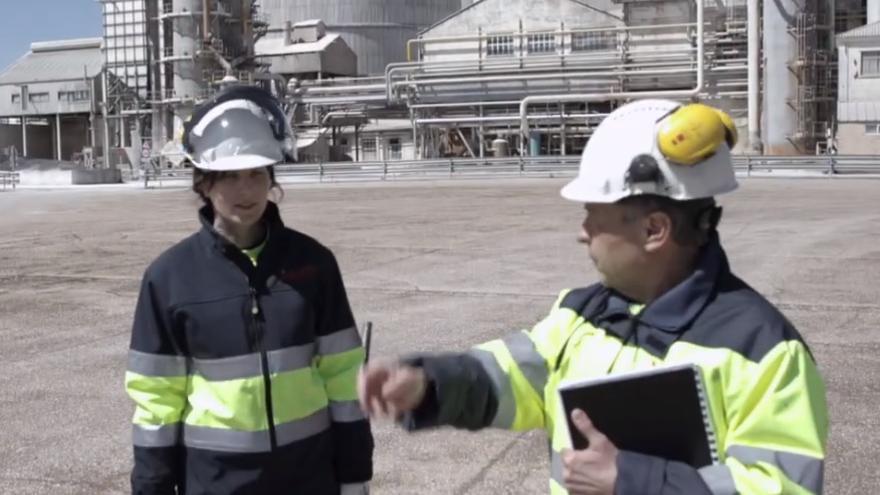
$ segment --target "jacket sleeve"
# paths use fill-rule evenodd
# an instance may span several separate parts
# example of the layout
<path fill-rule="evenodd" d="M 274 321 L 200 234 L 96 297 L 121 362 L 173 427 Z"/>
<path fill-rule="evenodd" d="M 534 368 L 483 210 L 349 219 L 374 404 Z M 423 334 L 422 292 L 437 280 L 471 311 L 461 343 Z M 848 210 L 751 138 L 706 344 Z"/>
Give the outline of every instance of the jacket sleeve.
<path fill-rule="evenodd" d="M 187 370 L 185 357 L 173 338 L 167 304 L 156 290 L 149 269 L 144 277 L 136 307 L 125 379 L 126 392 L 134 402 L 133 433 L 134 465 L 131 475 L 132 493 L 137 495 L 174 494 L 176 488 L 182 487 L 182 447 L 180 443 L 183 411 L 186 405 Z"/>
<path fill-rule="evenodd" d="M 357 375 L 365 360 L 365 351 L 355 324 L 339 268 L 333 255 L 329 254 L 324 269 L 323 293 L 319 302 L 317 335 L 318 371 L 324 381 L 332 422 L 332 432 L 334 444 L 334 464 L 337 478 L 343 486 L 362 484 L 372 479 L 372 457 L 374 445 L 369 422 L 361 410 L 357 398 Z"/>
<path fill-rule="evenodd" d="M 803 343 L 796 341 L 787 341 L 779 344 L 758 363 L 744 363 L 749 379 L 743 380 L 741 388 L 734 386 L 725 399 L 727 430 L 721 452 L 723 463 L 698 470 L 684 464 L 629 452 L 621 452 L 618 458 L 618 477 L 615 494 L 712 494 L 716 495 L 735 494 L 820 494 L 823 488 L 824 461 L 828 423 L 824 387 L 815 364 Z"/>
<path fill-rule="evenodd" d="M 515 332 L 502 339 L 495 340 L 476 346 L 466 353 L 410 357 L 404 360 L 409 364 L 422 367 L 429 381 L 429 386 L 422 404 L 411 414 L 404 416 L 402 423 L 405 428 L 414 430 L 441 425 L 448 425 L 473 430 L 486 427 L 494 427 L 521 431 L 545 427 L 544 392 L 554 362 L 570 328 L 567 315 L 559 312 L 559 305 L 567 292 L 563 292 L 548 316 L 538 323 L 529 331 Z"/>

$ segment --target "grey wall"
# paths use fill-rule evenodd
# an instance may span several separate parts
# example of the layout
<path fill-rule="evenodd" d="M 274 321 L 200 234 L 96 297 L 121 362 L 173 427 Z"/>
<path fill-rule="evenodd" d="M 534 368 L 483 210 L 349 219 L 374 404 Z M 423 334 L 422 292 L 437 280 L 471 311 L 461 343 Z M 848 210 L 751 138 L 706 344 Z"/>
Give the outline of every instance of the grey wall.
<path fill-rule="evenodd" d="M 615 26 L 623 24 L 612 16 L 622 17 L 622 10 L 620 4 L 615 4 L 610 0 L 598 0 L 589 2 L 593 10 L 570 0 L 487 0 L 438 25 L 425 34 L 425 37 L 434 37 L 476 34 L 481 27 L 484 32 L 518 32 L 521 20 L 525 31 L 557 30 L 563 20 L 567 26 Z M 612 15 L 604 15 L 603 10 Z"/>
<path fill-rule="evenodd" d="M 880 136 L 872 135 L 865 135 L 865 123 L 839 123 L 838 128 L 837 137 L 839 154 L 855 154 L 880 155 Z"/>
<path fill-rule="evenodd" d="M 23 113 L 20 103 L 12 103 L 12 94 L 21 94 L 21 85 L 0 85 L 0 116 L 41 115 L 52 115 L 58 113 L 88 113 L 91 105 L 88 100 L 72 102 L 68 101 L 59 101 L 58 96 L 59 91 L 88 91 L 90 84 L 83 80 L 37 83 L 27 83 L 29 94 L 42 93 L 48 93 L 50 100 L 43 102 L 34 102 L 28 101 L 26 109 Z"/>
<path fill-rule="evenodd" d="M 880 76 L 866 76 L 861 73 L 861 56 L 863 51 L 880 51 L 880 38 L 873 44 L 867 43 L 839 48 L 839 100 L 843 102 L 876 101 L 880 100 Z"/>

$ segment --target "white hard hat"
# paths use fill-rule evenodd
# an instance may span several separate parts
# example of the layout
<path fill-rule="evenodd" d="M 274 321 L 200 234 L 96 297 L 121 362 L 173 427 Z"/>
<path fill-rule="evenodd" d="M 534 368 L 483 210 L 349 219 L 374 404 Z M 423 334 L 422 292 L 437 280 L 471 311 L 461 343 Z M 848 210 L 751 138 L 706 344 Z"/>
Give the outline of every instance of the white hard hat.
<path fill-rule="evenodd" d="M 738 187 L 733 168 L 730 149 L 736 142 L 736 131 L 730 118 L 721 111 L 705 105 L 695 104 L 684 105 L 668 100 L 646 99 L 627 104 L 617 109 L 601 122 L 588 142 L 581 159 L 578 176 L 563 188 L 561 193 L 564 198 L 584 203 L 613 203 L 626 197 L 645 194 L 660 195 L 676 200 L 687 200 L 707 198 L 733 191 Z"/>
<path fill-rule="evenodd" d="M 235 86 L 223 90 L 208 102 L 198 107 L 184 127 L 183 145 L 188 157 L 196 167 L 205 170 L 220 171 L 245 170 L 273 165 L 288 159 L 292 149 L 292 135 L 285 115 L 273 96 L 259 88 L 247 86 Z"/>

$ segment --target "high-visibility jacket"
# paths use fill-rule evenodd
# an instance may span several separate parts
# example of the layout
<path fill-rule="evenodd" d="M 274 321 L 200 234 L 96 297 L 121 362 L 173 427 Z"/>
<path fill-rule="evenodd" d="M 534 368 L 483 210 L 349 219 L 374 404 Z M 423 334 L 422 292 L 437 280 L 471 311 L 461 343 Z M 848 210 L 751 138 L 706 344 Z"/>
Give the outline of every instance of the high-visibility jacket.
<path fill-rule="evenodd" d="M 407 361 L 424 368 L 430 384 L 424 403 L 404 419 L 404 426 L 415 430 L 445 423 L 472 430 L 490 426 L 519 430 L 545 429 L 550 440 L 551 494 L 565 494 L 561 450 L 571 447 L 556 389 L 561 381 L 644 369 L 664 364 L 697 363 L 704 379 L 721 462 L 698 470 L 686 464 L 622 450 L 618 458 L 617 494 L 794 494 L 821 493 L 823 484 L 823 468 L 828 424 L 824 385 L 808 348 L 793 326 L 765 299 L 732 274 L 716 235 L 703 251 L 697 267 L 690 277 L 645 308 L 600 285 L 562 292 L 548 316 L 531 329 L 480 345 L 465 354 L 413 357 Z M 652 404 L 635 404 L 631 407 L 648 407 Z"/>
<path fill-rule="evenodd" d="M 125 386 L 136 407 L 133 420 L 134 465 L 131 488 L 135 494 L 203 494 L 338 494 L 341 486 L 366 482 L 371 478 L 373 441 L 369 424 L 357 405 L 356 376 L 365 356 L 335 258 L 327 248 L 305 235 L 283 227 L 276 205 L 269 203 L 265 216 L 268 238 L 256 265 L 213 229 L 213 213 L 208 206 L 201 211 L 202 229 L 165 252 L 146 270 L 136 308 Z"/>

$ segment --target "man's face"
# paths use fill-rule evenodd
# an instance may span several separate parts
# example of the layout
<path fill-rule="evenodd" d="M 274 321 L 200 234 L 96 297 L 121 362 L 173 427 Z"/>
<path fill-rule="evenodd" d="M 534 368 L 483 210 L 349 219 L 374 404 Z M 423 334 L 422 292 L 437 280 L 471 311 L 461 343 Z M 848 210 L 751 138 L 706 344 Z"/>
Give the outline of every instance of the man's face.
<path fill-rule="evenodd" d="M 583 222 L 579 241 L 587 245 L 590 257 L 600 274 L 603 284 L 610 288 L 626 293 L 628 289 L 639 283 L 640 268 L 645 262 L 645 234 L 643 228 L 642 216 L 635 208 L 617 204 L 585 203 L 586 217 Z"/>

